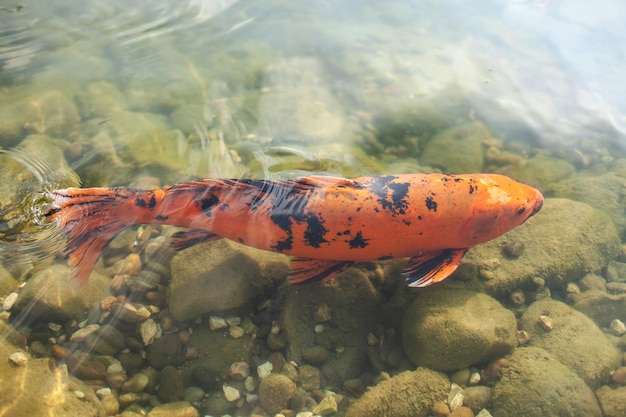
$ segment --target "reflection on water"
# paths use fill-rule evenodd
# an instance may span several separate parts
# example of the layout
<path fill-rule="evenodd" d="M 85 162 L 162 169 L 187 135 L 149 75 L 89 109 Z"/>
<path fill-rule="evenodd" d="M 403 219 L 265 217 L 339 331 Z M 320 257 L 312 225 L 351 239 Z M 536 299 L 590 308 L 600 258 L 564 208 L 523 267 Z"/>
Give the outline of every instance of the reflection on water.
<path fill-rule="evenodd" d="M 530 404 L 543 402 L 518 386 L 514 376 L 537 366 L 536 358 L 552 354 L 555 372 L 572 373 L 567 381 L 541 377 L 556 384 L 569 384 L 586 399 L 580 415 L 610 415 L 611 406 L 625 408 L 608 393 L 624 389 L 623 342 L 625 258 L 619 240 L 626 235 L 624 212 L 626 87 L 623 82 L 626 8 L 620 1 L 493 0 L 469 5 L 459 1 L 311 2 L 220 0 L 101 2 L 87 6 L 61 0 L 43 1 L 5 3 L 0 10 L 0 298 L 3 302 L 1 356 L 23 348 L 34 364 L 21 379 L 23 393 L 39 371 L 50 394 L 69 387 L 88 396 L 86 403 L 65 397 L 66 408 L 81 407 L 80 415 L 112 415 L 123 410 L 145 413 L 158 406 L 184 400 L 182 412 L 216 415 L 272 415 L 285 408 L 325 415 L 401 414 L 367 398 L 350 408 L 368 385 L 382 391 L 432 378 L 411 396 L 428 395 L 426 413 L 435 414 L 437 401 L 450 408 L 460 400 L 450 380 L 464 387 L 468 405 L 478 397 L 476 387 L 493 400 L 474 403 L 498 416 L 532 412 L 512 404 L 511 388 Z M 167 243 L 175 229 L 149 227 L 126 230 L 108 246 L 87 289 L 72 288 L 62 254 L 62 240 L 40 218 L 46 205 L 40 191 L 76 186 L 109 186 L 159 187 L 194 178 L 243 177 L 282 179 L 314 174 L 345 176 L 434 171 L 452 172 L 481 171 L 503 173 L 535 186 L 550 198 L 541 213 L 501 242 L 473 249 L 457 275 L 440 286 L 485 293 L 505 306 L 495 313 L 519 319 L 510 332 L 500 331 L 502 350 L 466 344 L 471 338 L 459 328 L 454 340 L 467 351 L 491 351 L 487 358 L 462 360 L 456 350 L 438 362 L 418 357 L 410 349 L 427 350 L 420 340 L 406 341 L 413 324 L 436 314 L 410 303 L 424 293 L 406 290 L 398 278 L 402 263 L 366 264 L 330 283 L 299 287 L 282 286 L 289 262 L 222 242 L 206 243 L 175 254 Z M 601 363 L 580 349 L 588 367 L 568 361 L 557 341 L 568 337 L 604 339 L 598 327 L 613 335 L 615 340 L 592 348 L 607 360 Z M 267 362 L 288 379 L 273 381 L 291 402 L 268 399 Z M 571 311 L 556 301 L 567 301 L 583 314 L 577 331 L 558 326 Z M 17 415 L 28 400 L 0 403 L 0 415 Z M 468 294 L 442 297 L 435 290 L 432 299 L 444 298 L 442 309 L 452 311 Z M 203 275 L 213 282 L 196 289 L 193 278 Z M 67 378 L 63 366 L 90 386 Z M 421 374 L 395 375 L 422 365 Z M 50 415 L 64 415 L 55 401 Z M 554 399 L 550 406 L 558 416 L 561 405 Z M 432 325 L 441 333 L 454 326 Z M 568 242 L 549 240 L 555 236 L 568 236 Z M 543 318 L 534 327 L 534 311 Z M 466 310 L 452 316 L 472 317 Z"/>

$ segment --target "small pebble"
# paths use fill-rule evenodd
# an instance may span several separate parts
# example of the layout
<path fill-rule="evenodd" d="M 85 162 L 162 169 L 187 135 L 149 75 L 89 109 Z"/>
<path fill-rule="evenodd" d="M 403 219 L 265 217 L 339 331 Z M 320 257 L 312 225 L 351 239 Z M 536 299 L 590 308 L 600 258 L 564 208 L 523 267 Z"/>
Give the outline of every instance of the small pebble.
<path fill-rule="evenodd" d="M 613 383 L 621 386 L 626 385 L 626 367 L 621 367 L 616 370 L 615 370 L 611 376 L 611 382 Z"/>
<path fill-rule="evenodd" d="M 258 401 L 258 395 L 256 394 L 250 393 L 246 393 L 245 396 L 246 402 L 250 404 L 256 404 Z"/>
<path fill-rule="evenodd" d="M 237 326 L 241 324 L 241 318 L 236 316 L 229 316 L 224 319 L 229 326 Z"/>
<path fill-rule="evenodd" d="M 139 328 L 139 332 L 142 338 L 144 346 L 148 346 L 152 344 L 154 340 L 162 336 L 162 331 L 160 326 L 151 318 L 140 324 Z"/>
<path fill-rule="evenodd" d="M 306 349 L 302 352 L 302 358 L 309 363 L 318 364 L 325 362 L 329 358 L 329 354 L 328 350 L 319 345 L 315 345 Z"/>
<path fill-rule="evenodd" d="M 481 381 L 481 377 L 479 372 L 474 371 L 474 372 L 471 373 L 470 378 L 468 382 L 468 385 L 472 386 L 479 385 L 477 384 Z"/>
<path fill-rule="evenodd" d="M 2 310 L 6 311 L 11 310 L 11 309 L 15 303 L 18 297 L 18 293 L 16 292 L 12 292 L 5 298 L 2 304 Z"/>
<path fill-rule="evenodd" d="M 326 304 L 321 304 L 323 305 L 318 306 L 313 314 L 313 317 L 317 322 L 322 323 L 328 322 L 330 321 L 332 317 L 331 315 L 332 311 L 331 307 Z"/>
<path fill-rule="evenodd" d="M 621 336 L 625 334 L 626 332 L 626 325 L 622 321 L 618 319 L 615 319 L 610 322 L 610 326 L 609 327 L 613 335 L 617 336 Z"/>
<path fill-rule="evenodd" d="M 488 410 L 484 409 L 483 409 L 475 416 L 478 417 L 493 417 Z"/>
<path fill-rule="evenodd" d="M 233 380 L 237 381 L 241 381 L 247 378 L 249 374 L 250 366 L 247 362 L 243 361 L 236 361 L 229 366 L 228 371 L 228 376 Z"/>
<path fill-rule="evenodd" d="M 510 297 L 511 302 L 515 305 L 520 306 L 525 304 L 526 300 L 524 292 L 521 290 L 518 290 L 511 292 Z"/>
<path fill-rule="evenodd" d="M 225 397 L 227 401 L 232 402 L 239 400 L 241 397 L 240 391 L 231 386 L 224 384 L 222 388 L 223 388 L 223 392 Z"/>
<path fill-rule="evenodd" d="M 255 390 L 256 388 L 256 384 L 254 378 L 250 376 L 247 376 L 244 382 L 244 387 L 246 391 L 251 392 Z"/>
<path fill-rule="evenodd" d="M 225 319 L 221 317 L 217 316 L 210 316 L 208 320 L 209 326 L 211 330 L 216 330 L 227 327 L 228 325 Z"/>
<path fill-rule="evenodd" d="M 452 383 L 450 392 L 448 396 L 447 402 L 451 411 L 453 411 L 463 405 L 463 398 L 464 400 L 463 389 L 459 385 Z"/>
<path fill-rule="evenodd" d="M 530 336 L 528 332 L 523 330 L 519 330 L 521 331 L 517 331 L 516 334 L 517 341 L 519 345 L 523 345 L 527 343 L 530 339 Z"/>
<path fill-rule="evenodd" d="M 75 396 L 79 399 L 84 399 L 85 397 L 85 393 L 79 390 L 75 390 L 74 392 Z"/>
<path fill-rule="evenodd" d="M 50 352 L 52 356 L 58 359 L 65 359 L 70 356 L 71 352 L 70 350 L 58 344 L 52 344 L 50 348 Z"/>
<path fill-rule="evenodd" d="M 520 257 L 523 253 L 525 248 L 525 245 L 523 241 L 514 241 L 507 244 L 503 247 L 503 251 L 505 255 L 512 258 L 516 258 Z"/>
<path fill-rule="evenodd" d="M 443 401 L 436 401 L 431 408 L 431 414 L 435 417 L 446 417 L 450 414 L 450 410 L 447 404 Z"/>
<path fill-rule="evenodd" d="M 260 378 L 264 378 L 271 374 L 271 373 L 273 369 L 273 365 L 268 361 L 267 361 L 257 366 L 257 374 Z"/>
<path fill-rule="evenodd" d="M 51 322 L 46 326 L 54 333 L 58 333 L 62 331 L 63 330 L 63 326 L 61 324 L 53 323 L 55 322 Z"/>
<path fill-rule="evenodd" d="M 326 416 L 337 412 L 337 404 L 334 393 L 329 393 L 320 401 L 318 405 L 314 407 L 312 411 L 314 415 Z"/>
<path fill-rule="evenodd" d="M 539 322 L 541 326 L 544 330 L 549 331 L 553 330 L 554 326 L 553 320 L 550 316 L 546 315 L 540 315 L 539 318 Z"/>
<path fill-rule="evenodd" d="M 9 356 L 9 360 L 14 364 L 18 366 L 25 366 L 28 360 L 26 356 L 23 352 L 14 352 Z"/>
<path fill-rule="evenodd" d="M 314 327 L 314 332 L 318 334 L 323 332 L 325 328 L 326 327 L 322 324 L 316 324 Z"/>
<path fill-rule="evenodd" d="M 576 295 L 581 293 L 580 287 L 575 283 L 571 282 L 570 282 L 566 284 L 566 293 L 569 294 Z"/>
<path fill-rule="evenodd" d="M 451 417 L 474 417 L 474 413 L 473 412 L 470 408 L 463 406 L 461 406 L 452 411 L 452 413 L 448 416 Z"/>
<path fill-rule="evenodd" d="M 229 329 L 229 334 L 231 338 L 236 339 L 243 337 L 245 333 L 244 329 L 238 326 L 231 326 Z"/>

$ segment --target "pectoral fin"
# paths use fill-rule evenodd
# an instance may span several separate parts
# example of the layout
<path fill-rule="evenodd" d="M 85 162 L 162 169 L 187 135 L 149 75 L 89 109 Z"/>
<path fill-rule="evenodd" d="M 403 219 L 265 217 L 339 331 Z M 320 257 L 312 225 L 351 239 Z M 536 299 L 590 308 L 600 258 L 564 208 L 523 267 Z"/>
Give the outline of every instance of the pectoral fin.
<path fill-rule="evenodd" d="M 355 263 L 352 261 L 336 261 L 294 257 L 291 261 L 291 269 L 288 281 L 292 284 L 297 284 L 307 282 L 312 282 L 330 279 Z"/>
<path fill-rule="evenodd" d="M 438 252 L 428 253 L 410 258 L 402 273 L 406 280 L 408 285 L 412 287 L 424 287 L 443 280 L 449 276 L 458 266 L 467 249 L 448 249 Z"/>
<path fill-rule="evenodd" d="M 221 237 L 201 229 L 192 229 L 190 230 L 182 231 L 174 233 L 171 238 L 170 242 L 170 246 L 176 250 L 182 250 L 188 248 L 197 244 L 202 243 L 209 242 L 215 240 L 222 238 Z"/>

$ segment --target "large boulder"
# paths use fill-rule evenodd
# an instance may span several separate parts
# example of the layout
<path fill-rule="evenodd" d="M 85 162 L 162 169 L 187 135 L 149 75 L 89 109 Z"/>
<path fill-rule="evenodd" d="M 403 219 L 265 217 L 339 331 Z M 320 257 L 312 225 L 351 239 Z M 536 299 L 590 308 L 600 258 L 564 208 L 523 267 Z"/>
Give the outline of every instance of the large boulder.
<path fill-rule="evenodd" d="M 523 347 L 517 349 L 509 356 L 507 366 L 502 367 L 500 380 L 494 387 L 490 410 L 493 417 L 539 417 L 554 416 L 583 417 L 601 417 L 602 413 L 592 390 L 570 369 L 561 363 L 552 355 L 543 349 L 532 347 Z"/>
<path fill-rule="evenodd" d="M 249 248 L 226 239 L 221 239 L 217 241 L 196 245 L 179 252 L 171 261 L 171 280 L 169 296 L 169 306 L 171 314 L 178 320 L 184 321 L 196 318 L 206 313 L 237 308 L 248 304 L 262 293 L 264 289 L 274 280 L 284 279 L 288 273 L 288 260 L 286 256 Z"/>
<path fill-rule="evenodd" d="M 72 319 L 79 320 L 83 318 L 88 308 L 98 303 L 103 296 L 107 294 L 110 284 L 110 278 L 93 271 L 85 288 L 79 288 L 73 280 L 71 269 L 65 265 L 56 264 L 38 271 L 30 278 L 18 296 L 14 309 L 25 314 L 36 317 L 44 317 L 48 320 L 62 322 Z"/>
<path fill-rule="evenodd" d="M 488 295 L 464 290 L 443 290 L 423 291 L 412 303 L 404 315 L 403 332 L 403 342 L 406 355 L 417 365 L 443 371 L 457 370 L 493 359 L 508 353 L 517 345 L 516 334 L 517 326 L 514 314 Z"/>
<path fill-rule="evenodd" d="M 447 399 L 449 388 L 449 380 L 444 374 L 424 368 L 419 368 L 415 371 L 406 371 L 380 383 L 370 389 L 349 407 L 346 413 L 346 417 L 378 417 L 382 416 L 405 417 L 426 417 L 435 402 Z"/>
<path fill-rule="evenodd" d="M 621 360 L 621 355 L 611 342 L 591 319 L 567 305 L 558 301 L 548 299 L 533 302 L 523 315 L 520 321 L 520 328 L 528 332 L 530 336 L 529 345 L 539 347 L 550 353 L 555 358 L 568 367 L 593 388 L 597 388 L 603 383 L 608 381 L 610 377 L 610 372 L 620 366 Z M 540 319 L 549 320 L 550 326 Z"/>
<path fill-rule="evenodd" d="M 454 174 L 481 172 L 483 167 L 483 141 L 489 138 L 489 133 L 486 127 L 480 122 L 471 122 L 460 126 L 455 126 L 444 130 L 435 135 L 426 145 L 422 154 L 421 159 L 423 164 L 439 168 L 447 172 L 456 173 Z M 454 152 L 449 151 L 454 148 Z"/>

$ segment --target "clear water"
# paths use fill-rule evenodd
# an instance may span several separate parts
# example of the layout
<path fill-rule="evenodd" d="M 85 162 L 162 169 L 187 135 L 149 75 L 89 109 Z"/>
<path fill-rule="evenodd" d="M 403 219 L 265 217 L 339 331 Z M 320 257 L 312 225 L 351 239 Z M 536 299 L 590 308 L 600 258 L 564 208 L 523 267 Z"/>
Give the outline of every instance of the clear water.
<path fill-rule="evenodd" d="M 0 298 L 17 289 L 13 287 L 54 262 L 61 264 L 62 243 L 51 226 L 42 224 L 40 191 L 71 186 L 163 186 L 191 179 L 219 177 L 291 178 L 311 173 L 349 177 L 375 174 L 445 171 L 459 173 L 458 166 L 444 166 L 429 157 L 428 142 L 443 130 L 460 127 L 459 138 L 466 134 L 463 126 L 476 125 L 485 133 L 478 171 L 507 173 L 540 188 L 549 197 L 557 181 L 622 171 L 626 145 L 626 28 L 626 6 L 619 1 L 497 0 L 469 3 L 460 1 L 323 1 L 315 2 L 211 0 L 130 2 L 117 0 L 86 5 L 56 0 L 5 2 L 0 7 L 0 223 L 0 253 L 6 285 Z M 566 164 L 566 169 L 555 174 L 519 173 L 526 161 L 541 155 L 549 165 Z M 12 316 L 8 321 L 34 329 L 47 325 L 46 317 Z"/>

